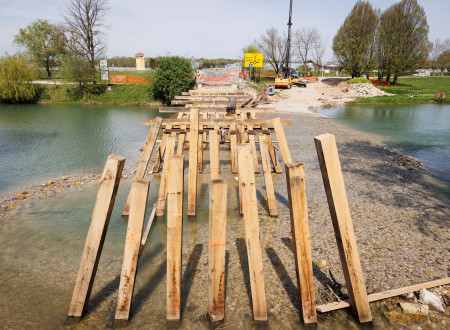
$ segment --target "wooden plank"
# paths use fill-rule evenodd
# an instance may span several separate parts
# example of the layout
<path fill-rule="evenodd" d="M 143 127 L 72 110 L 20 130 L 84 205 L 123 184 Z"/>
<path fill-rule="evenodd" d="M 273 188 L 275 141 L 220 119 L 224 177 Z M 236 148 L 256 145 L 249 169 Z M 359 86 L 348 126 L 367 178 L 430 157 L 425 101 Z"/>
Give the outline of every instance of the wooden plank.
<path fill-rule="evenodd" d="M 334 135 L 328 133 L 315 137 L 315 142 L 327 198 L 337 243 L 344 275 L 348 290 L 351 307 L 353 312 L 361 323 L 371 322 L 372 318 L 362 271 L 359 254 L 349 209 L 344 182 L 338 152 Z"/>
<path fill-rule="evenodd" d="M 235 98 L 239 100 L 246 99 L 248 98 L 248 96 L 242 95 L 231 95 L 233 96 L 225 95 L 176 95 L 178 96 L 174 96 L 174 100 L 193 100 L 197 101 L 206 100 L 229 100 L 229 98 Z"/>
<path fill-rule="evenodd" d="M 220 178 L 220 169 L 219 148 L 218 131 L 214 130 L 210 132 L 209 131 L 210 145 L 210 168 L 211 180 L 221 179 Z"/>
<path fill-rule="evenodd" d="M 239 183 L 242 193 L 244 219 L 245 223 L 246 243 L 248 259 L 253 309 L 254 320 L 259 321 L 267 321 L 267 307 L 265 293 L 263 268 L 261 248 L 259 232 L 259 222 L 254 172 L 252 162 L 251 147 L 248 145 L 241 148 L 238 155 Z"/>
<path fill-rule="evenodd" d="M 197 94 L 206 95 L 210 94 L 213 95 L 230 95 L 228 94 L 235 95 L 243 95 L 247 94 L 243 91 L 233 90 L 220 90 L 207 89 L 203 90 L 189 90 L 189 95 L 199 95 Z"/>
<path fill-rule="evenodd" d="M 271 217 L 277 217 L 278 215 L 276 203 L 276 199 L 274 189 L 273 181 L 271 171 L 272 173 L 272 169 L 270 164 L 269 153 L 267 143 L 267 136 L 263 134 L 259 136 L 261 158 L 266 188 L 268 205 L 269 207 L 269 213 Z"/>
<path fill-rule="evenodd" d="M 309 224 L 306 191 L 305 176 L 303 164 L 299 162 L 292 162 L 285 165 L 286 176 L 291 224 L 292 239 L 294 247 L 294 252 L 297 281 L 297 289 L 302 316 L 305 324 L 317 323 L 317 318 L 313 277 L 313 273 Z"/>
<path fill-rule="evenodd" d="M 157 154 L 156 157 L 155 162 L 152 168 L 152 173 L 158 173 L 160 168 L 161 162 L 162 162 L 165 151 L 167 140 L 168 134 L 164 133 L 162 137 L 161 142 L 157 150 Z M 172 125 L 166 125 L 165 129 L 171 129 L 172 127 Z"/>
<path fill-rule="evenodd" d="M 267 136 L 267 141 L 269 153 L 276 173 L 282 173 L 282 168 L 278 159 L 275 149 L 273 141 L 269 133 Z M 268 125 L 262 125 L 262 127 L 264 130 L 268 130 Z"/>
<path fill-rule="evenodd" d="M 184 133 L 180 133 L 178 136 L 177 153 L 175 154 L 180 155 L 184 154 L 183 153 L 184 146 L 186 134 Z M 183 118 L 184 114 L 185 113 L 179 113 L 178 116 L 179 118 Z M 180 129 L 186 129 L 186 125 L 182 125 L 181 124 Z"/>
<path fill-rule="evenodd" d="M 181 284 L 182 244 L 183 194 L 184 172 L 184 156 L 172 156 L 169 160 L 169 173 L 167 203 L 167 313 L 167 320 L 180 320 Z"/>
<path fill-rule="evenodd" d="M 236 125 L 231 125 L 230 128 L 231 132 L 230 135 L 230 139 L 231 159 L 231 167 L 232 173 L 238 173 L 238 169 L 237 164 L 238 164 L 237 159 L 237 136 L 235 132 L 236 132 Z"/>
<path fill-rule="evenodd" d="M 69 317 L 75 317 L 80 318 L 87 308 L 103 246 L 107 231 L 116 196 L 123 168 L 125 162 L 125 158 L 112 154 L 107 158 L 101 179 L 85 244 L 76 281 L 68 314 Z"/>
<path fill-rule="evenodd" d="M 226 106 L 228 103 L 228 98 L 224 98 L 220 99 L 213 99 L 193 100 L 173 100 L 171 101 L 171 105 L 201 105 L 205 106 L 211 105 L 215 107 L 218 106 Z M 240 106 L 244 103 L 242 100 L 236 101 L 236 106 Z"/>
<path fill-rule="evenodd" d="M 199 125 L 206 125 L 211 126 L 215 125 L 226 126 L 232 125 L 236 123 L 236 119 L 228 119 L 224 118 L 219 120 L 213 119 L 203 119 L 199 120 Z M 162 124 L 169 128 L 168 125 L 171 125 L 170 128 L 174 125 L 190 125 L 190 119 L 180 119 L 176 118 L 174 119 L 164 119 Z M 272 124 L 272 120 L 256 119 L 245 119 L 241 122 L 246 126 L 250 125 L 255 126 L 267 125 Z M 142 119 L 142 125 L 153 125 L 155 119 Z M 282 125 L 289 126 L 293 123 L 291 120 L 282 119 L 280 121 Z"/>
<path fill-rule="evenodd" d="M 275 108 L 238 108 L 235 110 L 237 114 L 238 113 L 244 112 L 245 113 L 249 112 L 250 113 L 273 113 L 275 112 Z M 176 106 L 172 107 L 161 107 L 159 108 L 159 112 L 164 113 L 177 113 L 181 111 L 185 111 L 186 108 L 179 106 Z M 226 107 L 217 107 L 213 108 L 209 107 L 200 107 L 196 108 L 198 109 L 200 113 L 207 112 L 212 112 L 227 113 Z"/>
<path fill-rule="evenodd" d="M 260 173 L 258 161 L 258 156 L 256 148 L 255 135 L 251 134 L 252 135 L 248 135 L 249 143 L 252 149 L 253 163 L 254 172 L 256 173 Z M 253 130 L 253 126 L 249 125 L 247 127 L 247 131 L 249 130 Z"/>
<path fill-rule="evenodd" d="M 401 295 L 413 292 L 416 292 L 423 288 L 426 289 L 444 285 L 450 285 L 450 277 L 448 277 L 441 279 L 427 282 L 397 289 L 394 289 L 382 292 L 371 294 L 368 295 L 368 301 L 371 302 L 377 301 Z M 350 307 L 349 299 L 342 301 L 326 304 L 316 306 L 317 311 L 323 313 Z"/>
<path fill-rule="evenodd" d="M 149 161 L 153 152 L 156 141 L 163 119 L 159 117 L 156 117 L 154 123 L 151 128 L 148 135 L 141 157 L 139 161 L 138 167 L 134 176 L 134 179 L 139 179 L 144 177 L 148 166 Z M 129 210 L 132 192 L 130 188 L 130 191 L 128 195 L 127 200 L 122 213 L 123 216 L 129 216 Z"/>
<path fill-rule="evenodd" d="M 273 119 L 273 124 L 275 131 L 282 156 L 285 163 L 286 164 L 292 162 L 292 160 L 290 152 L 284 132 L 281 122 L 280 117 Z"/>
<path fill-rule="evenodd" d="M 137 269 L 145 214 L 150 179 L 141 178 L 133 181 L 134 188 L 132 190 L 132 194 L 130 208 L 130 213 L 127 228 L 124 256 L 120 280 L 115 316 L 115 320 L 128 320 L 129 316 L 135 280 Z"/>
<path fill-rule="evenodd" d="M 226 234 L 227 200 L 227 183 L 223 180 L 212 180 L 211 184 L 209 206 L 209 248 L 208 252 L 209 272 L 208 281 L 209 279 L 208 294 L 208 313 L 211 321 L 216 322 L 224 319 L 225 305 L 225 274 Z"/>
<path fill-rule="evenodd" d="M 198 146 L 198 170 L 200 174 L 203 170 L 203 154 L 204 144 L 206 147 L 207 133 L 203 132 L 200 135 L 199 133 Z M 205 120 L 207 117 L 207 113 L 203 111 L 202 116 Z M 199 127 L 203 128 L 202 129 L 202 130 L 208 126 L 203 125 Z"/>
<path fill-rule="evenodd" d="M 190 117 L 190 139 L 189 162 L 189 174 L 188 197 L 188 216 L 194 216 L 196 213 L 196 203 L 197 181 L 198 152 L 198 138 L 199 118 L 199 114 L 197 109 L 192 109 Z"/>
<path fill-rule="evenodd" d="M 152 224 L 156 214 L 156 203 L 154 203 L 151 214 L 150 215 L 145 229 L 142 237 L 141 242 L 139 253 L 139 257 L 142 253 L 149 235 Z"/>
<path fill-rule="evenodd" d="M 158 195 L 156 211 L 156 217 L 160 217 L 164 216 L 164 212 L 166 201 L 167 192 L 168 170 L 168 160 L 174 154 L 175 142 L 175 136 L 171 135 L 172 136 L 168 136 L 167 141 L 165 156 L 165 160 L 163 165 L 163 169 L 161 175 L 160 183 L 160 187 Z"/>

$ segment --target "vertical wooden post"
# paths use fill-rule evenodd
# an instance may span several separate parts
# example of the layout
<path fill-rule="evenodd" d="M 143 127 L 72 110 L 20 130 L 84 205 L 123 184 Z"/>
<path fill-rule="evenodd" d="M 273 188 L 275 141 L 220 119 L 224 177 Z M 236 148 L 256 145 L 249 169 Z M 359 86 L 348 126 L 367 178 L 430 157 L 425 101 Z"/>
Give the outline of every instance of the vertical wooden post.
<path fill-rule="evenodd" d="M 164 133 L 162 137 L 161 142 L 157 151 L 158 151 L 156 159 L 154 165 L 152 169 L 152 173 L 158 173 L 160 168 L 161 163 L 164 155 L 167 141 L 167 139 L 169 135 L 168 133 Z M 172 127 L 172 125 L 166 125 L 165 128 L 167 129 L 171 129 Z"/>
<path fill-rule="evenodd" d="M 161 174 L 160 187 L 158 195 L 156 213 L 156 217 L 160 217 L 164 216 L 164 212 L 166 200 L 167 191 L 168 169 L 169 163 L 168 165 L 168 160 L 174 154 L 175 140 L 175 136 L 171 135 L 167 137 L 166 151 L 165 154 L 165 160 L 163 165 L 163 169 Z"/>
<path fill-rule="evenodd" d="M 279 162 L 275 149 L 270 133 L 267 136 L 267 140 L 268 148 L 271 159 L 274 166 L 274 169 L 276 173 L 282 173 L 282 168 Z M 264 125 L 262 125 L 262 129 L 267 130 L 268 130 L 268 125 L 266 124 Z"/>
<path fill-rule="evenodd" d="M 260 172 L 259 168 L 258 159 L 257 149 L 256 151 L 255 135 L 253 134 L 249 134 L 248 137 L 250 145 L 252 148 L 253 164 L 255 174 Z M 253 128 L 253 126 L 252 125 L 248 125 L 248 130 L 252 130 Z"/>
<path fill-rule="evenodd" d="M 81 317 L 83 312 L 86 310 L 89 300 L 104 242 L 108 227 L 125 161 L 125 158 L 112 154 L 110 154 L 107 159 L 103 172 L 87 236 L 74 289 L 72 298 L 68 314 L 71 317 Z"/>
<path fill-rule="evenodd" d="M 196 200 L 197 184 L 198 148 L 198 138 L 199 118 L 199 114 L 198 109 L 192 109 L 190 119 L 190 139 L 189 162 L 189 172 L 188 195 L 188 216 L 194 216 L 196 213 Z"/>
<path fill-rule="evenodd" d="M 167 207 L 167 315 L 167 320 L 180 320 L 181 282 L 181 266 L 182 246 L 183 192 L 184 172 L 183 168 L 184 156 L 172 156 L 169 160 L 169 175 L 168 184 Z"/>
<path fill-rule="evenodd" d="M 299 302 L 303 319 L 305 324 L 313 323 L 317 323 L 317 319 L 313 278 L 310 236 L 306 192 L 305 177 L 303 164 L 299 162 L 293 162 L 285 164 L 286 178 L 288 188 L 289 206 L 290 212 L 292 237 L 294 248 L 294 252 L 297 280 L 297 287 Z"/>
<path fill-rule="evenodd" d="M 159 117 L 156 117 L 152 126 L 150 130 L 139 162 L 138 167 L 135 174 L 134 179 L 139 179 L 144 177 L 148 166 L 149 161 L 151 157 L 162 122 L 163 119 Z M 122 213 L 123 216 L 129 216 L 129 211 L 131 196 L 132 191 L 130 189 L 124 209 Z"/>
<path fill-rule="evenodd" d="M 180 133 L 178 137 L 177 151 L 176 154 L 178 155 L 182 155 L 183 153 L 184 146 L 186 134 L 184 133 Z M 183 112 L 180 112 L 177 117 L 178 118 L 183 118 L 184 114 Z M 186 129 L 186 125 L 180 125 L 180 129 Z"/>
<path fill-rule="evenodd" d="M 150 231 L 154 218 L 156 214 L 156 202 L 153 206 L 152 211 L 150 215 L 148 220 L 147 225 L 142 236 L 140 248 L 139 253 L 139 257 L 142 253 L 149 235 Z"/>
<path fill-rule="evenodd" d="M 253 309 L 253 313 L 255 321 L 267 321 L 267 309 L 265 293 L 263 268 L 261 248 L 259 232 L 259 223 L 254 170 L 253 172 L 251 149 L 250 145 L 240 148 L 238 157 L 239 183 L 242 192 L 243 210 L 245 223 L 246 241 L 249 269 Z"/>
<path fill-rule="evenodd" d="M 120 279 L 118 295 L 115 316 L 115 320 L 128 320 L 129 316 L 138 261 L 142 235 L 148 192 L 150 181 L 149 179 L 138 179 L 133 182 L 134 187 L 130 205 L 130 212 L 127 229 L 124 256 Z"/>
<path fill-rule="evenodd" d="M 226 227 L 227 205 L 227 183 L 223 180 L 212 180 L 210 192 L 209 211 L 209 251 L 208 255 L 209 267 L 209 271 L 208 313 L 212 322 L 223 320 L 224 316 L 225 302 L 225 264 L 226 242 Z"/>
<path fill-rule="evenodd" d="M 234 124 L 230 126 L 230 138 L 231 158 L 231 167 L 232 173 L 238 173 L 237 163 L 237 140 L 236 125 Z"/>
<path fill-rule="evenodd" d="M 213 130 L 209 132 L 210 148 L 210 164 L 211 180 L 215 180 L 220 178 L 220 165 L 219 150 L 218 131 L 214 130 Z"/>
<path fill-rule="evenodd" d="M 273 118 L 273 123 L 277 138 L 281 153 L 285 164 L 292 162 L 292 160 L 285 135 L 284 132 L 281 122 L 279 117 L 274 119 Z"/>
<path fill-rule="evenodd" d="M 276 201 L 272 176 L 272 169 L 270 163 L 268 147 L 267 142 L 267 137 L 265 134 L 261 134 L 259 137 L 261 157 L 266 188 L 268 205 L 269 207 L 269 212 L 270 216 L 274 217 L 278 216 Z"/>
<path fill-rule="evenodd" d="M 358 318 L 361 323 L 372 321 L 372 317 L 369 304 L 361 266 L 360 259 L 348 204 L 344 182 L 338 152 L 334 135 L 328 133 L 315 137 L 315 142 L 327 198 L 337 243 L 344 275 L 348 289 L 350 304 L 354 313 Z"/>

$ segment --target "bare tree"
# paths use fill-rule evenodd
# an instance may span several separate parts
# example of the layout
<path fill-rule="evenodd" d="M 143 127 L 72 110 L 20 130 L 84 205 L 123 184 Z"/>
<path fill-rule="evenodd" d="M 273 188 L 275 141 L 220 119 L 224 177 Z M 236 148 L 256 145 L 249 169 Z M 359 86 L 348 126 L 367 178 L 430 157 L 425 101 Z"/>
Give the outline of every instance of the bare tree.
<path fill-rule="evenodd" d="M 316 42 L 320 37 L 319 30 L 315 27 L 307 27 L 294 31 L 294 46 L 300 59 L 304 64 L 304 69 L 306 70 L 307 61 L 309 60 L 309 56 L 311 56 L 311 52 Z"/>
<path fill-rule="evenodd" d="M 286 38 L 279 33 L 277 29 L 272 27 L 266 30 L 266 33 L 261 35 L 256 41 L 257 45 L 264 55 L 264 60 L 271 65 L 275 72 L 278 74 L 281 68 L 280 66 L 283 59 L 283 53 L 285 46 Z"/>
<path fill-rule="evenodd" d="M 83 58 L 89 62 L 91 68 L 95 73 L 95 67 L 96 61 L 104 52 L 106 48 L 105 39 L 105 27 L 104 16 L 109 8 L 107 0 L 68 0 L 65 5 L 64 14 L 64 18 L 67 25 L 67 29 L 68 49 L 74 54 Z"/>
<path fill-rule="evenodd" d="M 328 42 L 327 40 L 323 40 L 320 34 L 313 44 L 313 60 L 317 66 L 318 76 L 320 75 L 320 71 L 323 66 L 323 61 L 322 63 L 323 58 Z"/>

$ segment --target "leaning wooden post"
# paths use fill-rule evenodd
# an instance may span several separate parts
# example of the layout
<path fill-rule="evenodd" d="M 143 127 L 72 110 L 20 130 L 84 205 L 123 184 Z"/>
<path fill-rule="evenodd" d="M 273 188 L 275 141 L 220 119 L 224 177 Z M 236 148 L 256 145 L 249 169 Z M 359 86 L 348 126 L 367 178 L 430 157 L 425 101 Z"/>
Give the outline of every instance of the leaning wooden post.
<path fill-rule="evenodd" d="M 289 205 L 291 222 L 292 239 L 294 244 L 294 251 L 297 281 L 297 287 L 299 302 L 303 319 L 305 324 L 313 323 L 317 323 L 317 319 L 314 288 L 310 238 L 306 192 L 305 177 L 303 164 L 299 162 L 292 162 L 285 165 L 286 177 L 288 188 Z"/>
<path fill-rule="evenodd" d="M 130 212 L 127 228 L 124 255 L 122 269 L 120 279 L 115 316 L 115 320 L 128 320 L 129 316 L 137 268 L 143 228 L 148 192 L 150 180 L 144 178 L 133 181 L 133 193 L 131 197 Z"/>
<path fill-rule="evenodd" d="M 361 323 L 372 321 L 372 317 L 369 304 L 365 285 L 355 236 L 349 209 L 344 182 L 335 139 L 334 135 L 328 133 L 315 137 L 315 142 L 329 207 L 335 234 L 345 279 L 348 289 L 350 304 L 354 313 L 359 319 Z"/>
<path fill-rule="evenodd" d="M 281 153 L 285 164 L 292 162 L 292 160 L 287 142 L 281 122 L 280 117 L 273 119 L 273 123 L 277 138 Z"/>
<path fill-rule="evenodd" d="M 238 155 L 239 185 L 241 186 L 244 218 L 245 222 L 246 241 L 249 269 L 253 309 L 253 313 L 255 321 L 267 321 L 267 309 L 265 292 L 263 266 L 259 230 L 259 223 L 254 171 L 253 168 L 253 161 L 250 144 L 241 148 Z"/>
<path fill-rule="evenodd" d="M 198 160 L 198 140 L 199 118 L 199 114 L 198 109 L 192 109 L 190 117 L 190 138 L 189 161 L 189 170 L 188 193 L 188 216 L 195 216 L 196 212 L 196 202 L 197 182 Z"/>
<path fill-rule="evenodd" d="M 148 166 L 149 161 L 156 143 L 157 136 L 161 126 L 163 119 L 159 117 L 156 117 L 148 135 L 138 166 L 135 174 L 134 179 L 139 179 L 144 177 Z M 129 215 L 129 210 L 132 192 L 130 188 L 130 190 L 122 215 L 127 216 Z"/>
<path fill-rule="evenodd" d="M 68 314 L 69 317 L 81 317 L 87 307 L 95 277 L 109 223 L 125 161 L 125 158 L 112 154 L 108 157 L 104 168 L 89 228 L 78 273 Z"/>
<path fill-rule="evenodd" d="M 231 163 L 232 173 L 238 173 L 237 158 L 237 137 L 236 126 L 237 125 L 234 124 L 230 125 L 230 139 L 231 159 Z"/>
<path fill-rule="evenodd" d="M 271 157 L 275 172 L 278 173 L 282 173 L 282 168 L 278 159 L 272 139 L 270 133 L 267 136 L 267 140 L 268 148 L 270 156 Z M 269 129 L 267 124 L 265 124 L 261 126 L 263 130 L 267 130 Z"/>
<path fill-rule="evenodd" d="M 216 130 L 212 130 L 209 132 L 210 148 L 210 164 L 211 180 L 219 179 L 220 177 L 220 167 L 219 148 L 218 131 Z"/>
<path fill-rule="evenodd" d="M 212 322 L 223 320 L 225 307 L 225 264 L 226 242 L 226 227 L 227 205 L 227 183 L 223 180 L 212 180 L 211 185 L 209 207 L 209 252 L 208 254 L 209 268 L 208 314 Z"/>
<path fill-rule="evenodd" d="M 266 188 L 268 205 L 269 207 L 269 212 L 270 216 L 274 217 L 278 216 L 276 201 L 272 176 L 272 169 L 270 165 L 269 153 L 268 148 L 267 142 L 267 138 L 265 134 L 261 134 L 259 137 L 261 157 L 263 168 L 264 177 Z"/>
<path fill-rule="evenodd" d="M 156 216 L 161 218 L 164 214 L 165 205 L 167 192 L 168 168 L 168 160 L 174 154 L 175 142 L 175 136 L 171 135 L 167 137 L 165 156 L 162 173 L 161 174 L 160 187 L 158 195 L 156 211 Z"/>
<path fill-rule="evenodd" d="M 260 172 L 259 168 L 258 159 L 257 149 L 256 151 L 255 135 L 253 134 L 249 134 L 248 136 L 249 142 L 252 148 L 253 162 L 254 169 L 255 173 L 259 173 Z M 248 130 L 253 130 L 253 126 L 252 125 L 248 125 Z"/>
<path fill-rule="evenodd" d="M 183 166 L 184 156 L 172 156 L 169 160 L 169 172 L 167 202 L 167 315 L 167 320 L 180 320 L 181 284 L 181 267 L 182 245 L 183 193 L 184 173 Z M 196 168 L 197 163 L 194 163 Z"/>

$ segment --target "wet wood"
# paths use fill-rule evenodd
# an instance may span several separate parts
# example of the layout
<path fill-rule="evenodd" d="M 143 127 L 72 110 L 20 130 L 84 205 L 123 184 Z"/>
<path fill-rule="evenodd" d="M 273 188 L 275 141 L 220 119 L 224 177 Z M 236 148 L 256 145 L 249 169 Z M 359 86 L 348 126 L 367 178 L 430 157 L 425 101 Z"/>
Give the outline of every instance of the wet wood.
<path fill-rule="evenodd" d="M 292 162 L 292 160 L 290 152 L 284 132 L 282 124 L 280 118 L 277 118 L 273 119 L 273 124 L 277 138 L 281 153 L 285 164 Z"/>
<path fill-rule="evenodd" d="M 200 125 L 205 125 L 212 126 L 216 125 L 225 126 L 232 125 L 236 123 L 236 119 L 228 119 L 224 118 L 219 120 L 213 119 L 201 119 L 199 122 Z M 246 119 L 242 120 L 244 126 L 250 125 L 254 126 L 268 125 L 272 123 L 272 120 L 254 119 Z M 163 125 L 166 125 L 166 129 L 168 125 L 190 125 L 190 119 L 180 119 L 176 118 L 174 119 L 163 119 Z M 155 119 L 143 119 L 142 122 L 143 125 L 153 125 Z M 286 120 L 282 119 L 280 121 L 282 125 L 289 126 L 292 124 L 292 120 Z"/>
<path fill-rule="evenodd" d="M 253 170 L 252 162 L 251 147 L 248 145 L 241 148 L 238 155 L 239 183 L 242 193 L 243 209 L 245 225 L 246 241 L 249 269 L 254 321 L 267 321 L 267 307 L 265 293 L 263 268 L 261 246 L 259 232 L 259 223 L 254 171 Z"/>
<path fill-rule="evenodd" d="M 156 202 L 153 206 L 152 211 L 150 215 L 145 229 L 141 240 L 141 244 L 139 252 L 139 256 L 142 254 L 143 250 L 148 239 L 148 238 L 152 224 L 156 214 Z"/>
<path fill-rule="evenodd" d="M 220 178 L 220 168 L 219 147 L 219 142 L 218 131 L 214 130 L 209 133 L 210 143 L 210 168 L 211 180 L 221 179 Z"/>
<path fill-rule="evenodd" d="M 252 108 L 248 109 L 239 108 L 235 109 L 236 113 L 273 113 L 275 112 L 275 108 Z M 207 107 L 200 107 L 196 108 L 198 109 L 200 113 L 207 112 L 212 112 L 217 113 L 217 112 L 225 114 L 227 113 L 227 111 L 226 107 L 217 107 L 213 108 Z M 186 108 L 178 106 L 173 106 L 175 107 L 161 107 L 159 108 L 159 112 L 164 113 L 162 112 L 171 113 L 177 113 L 181 111 L 185 111 Z"/>
<path fill-rule="evenodd" d="M 260 135 L 259 137 L 261 158 L 266 188 L 267 198 L 269 208 L 269 212 L 270 216 L 274 217 L 278 216 L 275 193 L 274 188 L 272 176 L 272 169 L 270 164 L 269 153 L 267 143 L 267 135 Z"/>
<path fill-rule="evenodd" d="M 192 109 L 190 117 L 190 138 L 189 161 L 189 170 L 188 193 L 188 216 L 194 216 L 196 213 L 196 204 L 197 182 L 197 177 L 198 155 L 198 140 L 199 118 L 199 114 L 197 109 Z"/>
<path fill-rule="evenodd" d="M 294 247 L 294 252 L 297 281 L 297 289 L 302 317 L 305 324 L 317 323 L 317 319 L 315 297 L 311 251 L 310 232 L 309 227 L 305 177 L 303 164 L 299 162 L 292 162 L 285 165 L 286 177 L 288 191 L 289 205 L 291 224 L 292 239 Z"/>
<path fill-rule="evenodd" d="M 182 244 L 183 194 L 184 172 L 183 166 L 184 156 L 172 156 L 169 160 L 169 173 L 167 203 L 167 314 L 167 320 L 180 320 L 181 284 Z"/>
<path fill-rule="evenodd" d="M 348 290 L 350 303 L 354 315 L 358 318 L 361 323 L 371 322 L 372 318 L 361 266 L 359 254 L 349 209 L 345 187 L 335 139 L 334 135 L 328 133 L 315 137 L 315 142 L 327 198 L 337 243 L 344 275 Z"/>
<path fill-rule="evenodd" d="M 216 322 L 224 319 L 225 305 L 225 282 L 226 228 L 227 206 L 227 183 L 223 180 L 212 180 L 211 185 L 209 205 L 209 248 L 208 252 L 209 270 L 208 283 L 209 281 L 208 292 L 208 313 L 211 321 Z"/>
<path fill-rule="evenodd" d="M 182 133 L 178 134 L 178 139 L 177 150 L 176 154 L 178 155 L 182 155 L 184 147 L 186 135 L 185 133 Z M 186 115 L 183 113 L 179 113 L 177 117 L 182 118 Z M 186 129 L 186 125 L 182 125 L 181 124 L 180 129 Z"/>
<path fill-rule="evenodd" d="M 134 179 L 139 179 L 144 177 L 148 166 L 149 161 L 153 152 L 156 142 L 157 138 L 163 119 L 159 117 L 156 117 L 147 137 L 145 144 L 141 157 L 139 161 L 138 167 L 134 176 Z M 132 191 L 130 189 L 125 206 L 122 213 L 123 216 L 129 216 L 129 210 Z"/>
<path fill-rule="evenodd" d="M 231 131 L 230 134 L 230 139 L 231 159 L 231 169 L 232 173 L 238 173 L 237 160 L 237 139 L 236 130 L 236 126 L 235 124 L 230 126 Z"/>
<path fill-rule="evenodd" d="M 112 154 L 108 156 L 101 178 L 90 224 L 86 239 L 78 273 L 69 309 L 68 316 L 80 318 L 87 308 L 101 254 L 109 223 L 125 161 L 125 158 Z"/>
<path fill-rule="evenodd" d="M 168 169 L 169 163 L 168 165 L 168 160 L 174 154 L 175 142 L 175 136 L 172 135 L 167 137 L 167 142 L 165 154 L 165 158 L 161 175 L 159 192 L 158 195 L 156 211 L 156 217 L 160 217 L 164 216 L 164 212 L 165 208 L 167 191 Z"/>
<path fill-rule="evenodd" d="M 128 320 L 130 311 L 135 280 L 138 264 L 139 254 L 147 200 L 148 191 L 150 179 L 141 178 L 136 180 L 132 183 L 133 187 L 132 192 L 130 208 L 130 213 L 127 228 L 123 263 L 121 272 L 115 316 L 115 320 Z"/>

